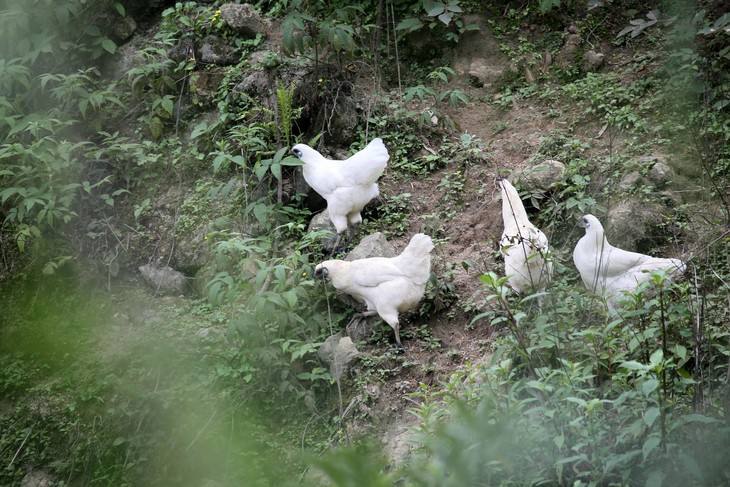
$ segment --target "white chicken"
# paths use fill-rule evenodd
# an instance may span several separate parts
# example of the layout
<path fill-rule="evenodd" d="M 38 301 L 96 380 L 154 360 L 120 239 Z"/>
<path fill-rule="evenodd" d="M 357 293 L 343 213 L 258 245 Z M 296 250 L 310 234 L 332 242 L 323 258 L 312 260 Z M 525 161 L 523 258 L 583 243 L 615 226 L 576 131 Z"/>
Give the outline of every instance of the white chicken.
<path fill-rule="evenodd" d="M 355 261 L 329 260 L 318 264 L 315 269 L 315 277 L 328 278 L 336 289 L 350 295 L 367 306 L 367 310 L 360 317 L 379 315 L 394 331 L 398 347 L 402 348 L 400 337 L 399 313 L 415 308 L 422 299 L 430 275 L 431 263 L 430 253 L 434 246 L 430 236 L 420 233 L 413 236 L 408 245 L 401 254 L 393 258 L 377 257 L 354 260 Z"/>
<path fill-rule="evenodd" d="M 304 144 L 297 144 L 292 149 L 292 153 L 303 162 L 303 175 L 309 186 L 326 200 L 329 217 L 337 232 L 338 236 L 335 248 L 339 242 L 340 235 L 351 225 L 356 225 L 362 222 L 361 212 L 367 203 L 379 195 L 377 181 L 385 169 L 390 156 L 381 138 L 375 138 L 365 148 L 343 161 L 337 161 L 324 158 L 318 151 Z"/>
<path fill-rule="evenodd" d="M 595 216 L 589 214 L 582 217 L 579 225 L 585 228 L 585 234 L 578 242 L 573 253 L 573 261 L 581 276 L 583 283 L 589 291 L 606 299 L 607 304 L 610 309 L 614 309 L 624 297 L 624 292 L 635 292 L 639 285 L 650 280 L 652 271 L 664 271 L 671 276 L 680 275 L 685 272 L 685 265 L 680 259 L 659 258 L 620 249 L 613 246 L 607 241 L 602 224 Z"/>
<path fill-rule="evenodd" d="M 545 288 L 552 276 L 552 262 L 547 258 L 548 248 L 548 240 L 544 233 L 530 222 L 523 204 L 517 191 L 507 179 L 498 180 L 501 189 L 502 203 L 502 213 L 504 228 L 500 241 L 500 247 L 505 263 L 505 273 L 509 284 L 516 292 L 521 294 L 530 291 L 538 291 Z"/>

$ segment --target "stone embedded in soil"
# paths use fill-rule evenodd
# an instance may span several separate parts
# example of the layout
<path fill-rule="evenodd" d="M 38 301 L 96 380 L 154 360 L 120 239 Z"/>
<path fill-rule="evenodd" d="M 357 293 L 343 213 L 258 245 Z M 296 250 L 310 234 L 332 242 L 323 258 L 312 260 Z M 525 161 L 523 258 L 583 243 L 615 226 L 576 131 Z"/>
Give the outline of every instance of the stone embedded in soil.
<path fill-rule="evenodd" d="M 327 338 L 318 351 L 318 357 L 329 366 L 332 376 L 339 380 L 348 369 L 351 363 L 359 356 L 359 352 L 350 337 L 343 337 L 340 332 Z"/>
<path fill-rule="evenodd" d="M 236 31 L 243 36 L 254 38 L 258 33 L 265 34 L 268 28 L 268 24 L 251 4 L 244 4 L 226 3 L 220 7 L 221 17 L 224 23 Z"/>
<path fill-rule="evenodd" d="M 384 234 L 380 232 L 376 232 L 363 238 L 357 246 L 351 251 L 347 255 L 344 260 L 349 261 L 373 257 L 395 257 L 397 254 L 395 249 L 392 244 L 388 241 Z"/>
<path fill-rule="evenodd" d="M 502 53 L 499 47 L 499 43 L 493 34 L 485 16 L 479 15 L 466 15 L 463 20 L 465 24 L 475 24 L 479 26 L 479 30 L 468 31 L 462 34 L 455 51 L 453 67 L 459 76 L 466 77 L 473 84 L 480 87 L 493 85 L 500 79 L 509 66 L 509 61 Z"/>
<path fill-rule="evenodd" d="M 244 93 L 254 98 L 258 98 L 264 96 L 268 97 L 271 91 L 269 88 L 270 84 L 268 75 L 263 71 L 252 71 L 233 87 L 233 93 Z"/>
<path fill-rule="evenodd" d="M 167 266 L 158 266 L 151 264 L 147 264 L 138 268 L 144 280 L 153 290 L 157 295 L 179 295 L 185 293 L 187 280 L 183 274 Z"/>
<path fill-rule="evenodd" d="M 584 71 L 588 72 L 592 72 L 597 71 L 602 67 L 605 61 L 605 56 L 603 53 L 597 52 L 593 50 L 588 50 L 590 51 L 585 52 L 583 58 L 583 67 Z"/>
<path fill-rule="evenodd" d="M 41 470 L 32 470 L 23 477 L 20 483 L 20 487 L 51 487 L 57 485 L 58 481 L 51 475 Z"/>
<path fill-rule="evenodd" d="M 609 208 L 605 224 L 607 237 L 612 244 L 625 250 L 645 252 L 653 247 L 653 241 L 657 236 L 655 230 L 662 221 L 666 208 L 658 203 L 642 200 L 636 197 L 628 197 Z"/>
<path fill-rule="evenodd" d="M 623 176 L 623 177 L 619 183 L 619 188 L 623 191 L 630 191 L 638 186 L 642 179 L 641 174 L 637 171 L 633 171 Z"/>
<path fill-rule="evenodd" d="M 373 335 L 376 329 L 381 326 L 383 322 L 379 316 L 371 316 L 364 319 L 354 320 L 347 324 L 346 329 L 347 335 L 355 342 L 367 342 Z"/>
<path fill-rule="evenodd" d="M 662 162 L 657 162 L 650 170 L 647 176 L 652 183 L 657 186 L 663 186 L 667 184 L 672 181 L 673 177 L 673 171 L 670 166 Z"/>
<path fill-rule="evenodd" d="M 222 38 L 217 36 L 209 35 L 204 38 L 201 43 L 198 51 L 199 61 L 205 64 L 214 64 L 222 66 L 232 65 L 239 61 L 239 57 L 236 53 L 235 49 L 231 46 Z"/>
<path fill-rule="evenodd" d="M 315 215 L 310 222 L 308 228 L 308 232 L 312 232 L 326 230 L 331 232 L 321 237 L 320 242 L 324 250 L 328 252 L 333 252 L 337 236 L 336 230 L 329 217 L 327 209 Z M 340 242 L 342 244 L 346 242 L 347 236 L 347 232 L 343 232 Z"/>
<path fill-rule="evenodd" d="M 111 35 L 115 42 L 120 43 L 124 43 L 132 37 L 137 29 L 137 25 L 134 19 L 131 16 L 115 17 L 111 30 Z"/>
<path fill-rule="evenodd" d="M 563 46 L 557 55 L 557 62 L 559 66 L 566 67 L 574 63 L 578 54 L 579 48 L 582 41 L 581 36 L 575 33 L 572 33 L 566 36 L 566 40 Z"/>
<path fill-rule="evenodd" d="M 213 104 L 216 95 L 220 84 L 224 77 L 223 71 L 217 70 L 209 71 L 197 71 L 190 74 L 189 83 L 190 92 L 193 98 L 193 104 L 200 106 L 209 106 Z"/>
<path fill-rule="evenodd" d="M 513 179 L 523 187 L 533 190 L 538 190 L 545 191 L 555 184 L 563 180 L 565 174 L 566 168 L 562 162 L 555 160 L 546 160 L 541 163 L 524 169 L 515 173 Z"/>
<path fill-rule="evenodd" d="M 172 60 L 178 62 L 182 62 L 192 58 L 194 58 L 195 49 L 193 40 L 188 37 L 183 37 L 173 46 L 168 49 L 167 56 Z"/>

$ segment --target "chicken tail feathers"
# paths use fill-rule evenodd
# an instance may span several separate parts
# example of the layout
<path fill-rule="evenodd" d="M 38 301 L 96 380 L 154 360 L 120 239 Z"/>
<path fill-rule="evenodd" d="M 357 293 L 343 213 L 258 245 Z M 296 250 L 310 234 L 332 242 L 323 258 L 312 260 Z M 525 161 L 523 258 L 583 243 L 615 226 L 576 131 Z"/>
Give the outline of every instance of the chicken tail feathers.
<path fill-rule="evenodd" d="M 397 258 L 399 268 L 417 284 L 425 284 L 430 276 L 431 258 L 430 253 L 433 249 L 434 245 L 431 238 L 424 234 L 420 233 L 413 236 L 408 245 Z"/>

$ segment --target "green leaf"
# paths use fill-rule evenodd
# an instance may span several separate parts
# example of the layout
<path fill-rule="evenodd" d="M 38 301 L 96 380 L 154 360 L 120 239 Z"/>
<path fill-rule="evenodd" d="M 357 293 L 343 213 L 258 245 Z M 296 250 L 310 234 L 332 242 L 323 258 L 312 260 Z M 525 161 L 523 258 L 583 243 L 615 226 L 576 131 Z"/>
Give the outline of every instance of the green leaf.
<path fill-rule="evenodd" d="M 663 352 L 661 349 L 657 349 L 650 357 L 650 365 L 654 366 L 658 365 L 662 362 L 664 357 Z"/>
<path fill-rule="evenodd" d="M 286 166 L 302 166 L 304 163 L 299 159 L 293 156 L 287 156 L 287 157 L 283 159 L 280 163 L 281 165 Z"/>
<path fill-rule="evenodd" d="M 115 2 L 114 7 L 121 16 L 126 16 L 126 11 L 124 6 L 119 2 Z"/>
<path fill-rule="evenodd" d="M 649 427 L 651 427 L 659 416 L 660 415 L 660 411 L 658 407 L 649 407 L 645 412 L 643 417 L 645 424 Z"/>
<path fill-rule="evenodd" d="M 407 18 L 398 23 L 395 30 L 400 30 L 408 32 L 413 32 L 418 30 L 422 28 L 424 24 L 418 18 L 413 17 Z"/>
<path fill-rule="evenodd" d="M 645 483 L 645 487 L 662 487 L 665 476 L 664 472 L 657 470 L 652 470 L 649 474 Z"/>
<path fill-rule="evenodd" d="M 648 457 L 656 448 L 660 443 L 660 438 L 656 435 L 651 435 L 644 443 L 642 449 L 643 457 L 645 461 Z"/>
<path fill-rule="evenodd" d="M 281 166 L 279 163 L 275 163 L 270 166 L 271 173 L 272 173 L 277 180 L 281 180 L 282 175 L 282 171 Z"/>
<path fill-rule="evenodd" d="M 162 107 L 168 115 L 172 116 L 174 109 L 174 103 L 171 97 L 166 97 L 161 100 L 161 105 Z"/>
<path fill-rule="evenodd" d="M 207 132 L 208 128 L 208 123 L 204 121 L 199 123 L 194 127 L 190 137 L 192 141 Z"/>
<path fill-rule="evenodd" d="M 446 7 L 442 2 L 429 0 L 424 0 L 423 5 L 425 11 L 427 15 L 431 17 L 435 17 L 441 14 L 445 11 Z"/>
<path fill-rule="evenodd" d="M 648 397 L 654 390 L 656 390 L 659 384 L 658 380 L 654 379 L 648 379 L 641 384 L 641 389 L 643 394 Z"/>
<path fill-rule="evenodd" d="M 638 362 L 634 361 L 628 361 L 621 363 L 620 367 L 630 370 L 646 370 L 646 366 Z"/>
<path fill-rule="evenodd" d="M 106 51 L 111 54 L 115 53 L 117 49 L 117 46 L 115 42 L 108 38 L 104 38 L 101 42 L 101 47 Z"/>

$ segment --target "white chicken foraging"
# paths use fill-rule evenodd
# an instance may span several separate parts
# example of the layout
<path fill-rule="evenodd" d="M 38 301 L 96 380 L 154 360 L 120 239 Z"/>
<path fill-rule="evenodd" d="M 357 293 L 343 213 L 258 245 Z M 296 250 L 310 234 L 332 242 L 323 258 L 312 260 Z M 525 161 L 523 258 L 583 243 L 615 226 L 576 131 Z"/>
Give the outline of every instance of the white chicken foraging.
<path fill-rule="evenodd" d="M 507 179 L 498 180 L 501 189 L 502 203 L 502 213 L 504 228 L 500 241 L 500 247 L 505 263 L 505 273 L 509 284 L 516 292 L 521 294 L 528 291 L 538 291 L 544 288 L 550 280 L 552 275 L 552 263 L 547 259 L 548 245 L 548 240 L 544 233 L 530 222 L 523 204 L 517 191 Z"/>
<path fill-rule="evenodd" d="M 683 274 L 685 270 L 685 265 L 680 259 L 659 258 L 620 249 L 613 246 L 607 241 L 602 224 L 595 216 L 589 214 L 582 217 L 579 225 L 585 228 L 585 234 L 578 242 L 573 253 L 573 261 L 581 276 L 583 282 L 588 290 L 606 299 L 607 304 L 610 309 L 614 309 L 624 297 L 624 292 L 635 292 L 639 285 L 651 279 L 651 272 L 658 271 L 664 271 L 671 276 Z"/>
<path fill-rule="evenodd" d="M 401 254 L 393 258 L 377 257 L 349 261 L 339 260 L 328 260 L 317 265 L 315 269 L 315 277 L 328 278 L 336 289 L 350 295 L 366 305 L 367 309 L 360 317 L 371 316 L 377 314 L 394 330 L 398 347 L 402 348 L 399 332 L 399 313 L 415 308 L 422 298 L 430 275 L 431 261 L 430 251 L 435 247 L 430 237 L 420 233 L 413 236 L 408 245 Z"/>
<path fill-rule="evenodd" d="M 356 225 L 362 222 L 361 212 L 367 203 L 379 195 L 377 181 L 385 169 L 389 158 L 388 152 L 381 138 L 375 138 L 365 148 L 343 161 L 337 161 L 324 158 L 318 151 L 304 144 L 296 144 L 291 152 L 303 162 L 303 175 L 309 186 L 326 200 L 329 216 L 337 232 L 336 247 L 343 232 L 351 225 Z"/>

